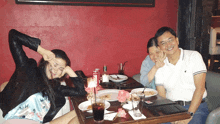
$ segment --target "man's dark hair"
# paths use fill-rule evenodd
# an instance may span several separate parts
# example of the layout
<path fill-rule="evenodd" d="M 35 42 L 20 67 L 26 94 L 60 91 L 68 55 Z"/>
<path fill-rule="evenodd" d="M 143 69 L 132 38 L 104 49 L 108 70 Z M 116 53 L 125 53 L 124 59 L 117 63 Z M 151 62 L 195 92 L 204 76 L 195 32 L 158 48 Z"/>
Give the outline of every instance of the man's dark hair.
<path fill-rule="evenodd" d="M 168 27 L 160 27 L 162 28 L 158 29 L 155 35 L 155 37 L 156 39 L 162 35 L 164 34 L 162 33 L 169 32 L 174 36 L 176 37 L 176 33 L 172 28 Z"/>

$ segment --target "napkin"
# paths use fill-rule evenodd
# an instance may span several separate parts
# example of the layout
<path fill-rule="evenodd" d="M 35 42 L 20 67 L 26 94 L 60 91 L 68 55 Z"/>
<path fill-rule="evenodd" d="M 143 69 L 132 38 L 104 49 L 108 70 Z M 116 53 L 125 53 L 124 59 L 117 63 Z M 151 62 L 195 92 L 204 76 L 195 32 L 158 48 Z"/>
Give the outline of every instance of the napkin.
<path fill-rule="evenodd" d="M 124 104 L 122 107 L 127 110 L 132 110 L 132 104 Z"/>
<path fill-rule="evenodd" d="M 128 111 L 128 112 L 132 117 L 134 120 L 145 119 L 146 119 L 146 116 L 142 114 L 143 115 L 139 117 L 135 117 L 133 111 Z"/>
<path fill-rule="evenodd" d="M 104 120 L 106 120 L 113 121 L 113 120 L 117 114 L 117 112 L 113 113 L 107 114 L 104 115 Z"/>
<path fill-rule="evenodd" d="M 113 111 L 109 111 L 105 109 L 104 113 L 106 114 L 115 112 Z"/>

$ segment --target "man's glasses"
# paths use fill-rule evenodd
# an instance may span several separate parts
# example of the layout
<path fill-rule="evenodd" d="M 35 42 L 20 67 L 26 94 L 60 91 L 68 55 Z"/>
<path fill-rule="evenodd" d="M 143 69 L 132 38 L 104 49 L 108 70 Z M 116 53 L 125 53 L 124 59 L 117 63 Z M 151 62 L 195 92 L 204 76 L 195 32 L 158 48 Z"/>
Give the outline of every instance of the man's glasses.
<path fill-rule="evenodd" d="M 168 42 L 169 43 L 172 43 L 174 40 L 174 38 L 170 38 L 166 41 L 163 41 L 159 43 L 159 45 L 166 46 Z"/>

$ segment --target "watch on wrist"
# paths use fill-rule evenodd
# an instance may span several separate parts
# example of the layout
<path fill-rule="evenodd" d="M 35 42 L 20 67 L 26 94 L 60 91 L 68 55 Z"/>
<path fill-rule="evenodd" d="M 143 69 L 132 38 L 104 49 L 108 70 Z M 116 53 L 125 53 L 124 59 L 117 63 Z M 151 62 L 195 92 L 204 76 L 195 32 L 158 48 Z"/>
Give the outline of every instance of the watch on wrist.
<path fill-rule="evenodd" d="M 193 117 L 194 113 L 192 112 L 190 112 L 191 117 Z"/>

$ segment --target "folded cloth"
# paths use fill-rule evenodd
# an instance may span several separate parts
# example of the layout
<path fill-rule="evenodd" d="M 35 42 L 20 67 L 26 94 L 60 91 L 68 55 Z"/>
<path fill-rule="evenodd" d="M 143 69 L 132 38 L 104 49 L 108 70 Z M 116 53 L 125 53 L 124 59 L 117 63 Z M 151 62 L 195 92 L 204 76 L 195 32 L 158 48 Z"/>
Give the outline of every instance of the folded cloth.
<path fill-rule="evenodd" d="M 146 116 L 142 114 L 143 115 L 139 117 L 135 117 L 133 111 L 128 111 L 128 112 L 130 115 L 130 117 L 131 115 L 134 120 L 146 119 Z"/>
<path fill-rule="evenodd" d="M 106 120 L 113 121 L 113 120 L 117 114 L 117 112 L 113 113 L 107 114 L 104 115 L 104 120 Z"/>

